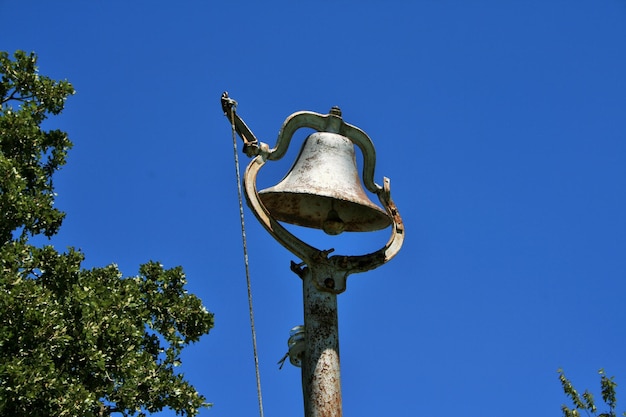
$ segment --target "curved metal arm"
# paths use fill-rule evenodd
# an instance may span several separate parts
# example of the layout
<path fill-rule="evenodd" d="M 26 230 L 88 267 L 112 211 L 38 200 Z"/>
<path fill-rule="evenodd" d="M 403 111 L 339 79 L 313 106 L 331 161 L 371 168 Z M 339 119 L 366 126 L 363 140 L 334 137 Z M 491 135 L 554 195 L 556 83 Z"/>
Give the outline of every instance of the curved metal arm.
<path fill-rule="evenodd" d="M 392 230 L 390 238 L 385 246 L 379 250 L 365 255 L 341 257 L 342 256 L 334 256 L 330 259 L 341 264 L 346 265 L 346 268 L 350 269 L 350 273 L 363 272 L 374 269 L 389 261 L 399 252 L 404 240 L 404 227 L 402 219 L 397 208 L 390 195 L 390 180 L 385 177 L 383 189 L 378 194 L 379 200 L 392 220 Z"/>

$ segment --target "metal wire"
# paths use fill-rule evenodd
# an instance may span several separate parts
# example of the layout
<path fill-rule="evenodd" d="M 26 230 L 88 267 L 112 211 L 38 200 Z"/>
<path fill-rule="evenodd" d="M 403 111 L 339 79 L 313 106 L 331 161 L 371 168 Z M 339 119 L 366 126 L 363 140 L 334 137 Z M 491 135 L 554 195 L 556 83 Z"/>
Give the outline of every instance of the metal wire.
<path fill-rule="evenodd" d="M 257 393 L 259 407 L 260 417 L 264 417 L 262 398 L 261 383 L 258 357 L 255 326 L 253 308 L 252 294 L 248 256 L 246 233 L 245 232 L 244 214 L 240 174 L 235 125 L 234 110 L 231 113 L 232 138 L 233 142 L 234 156 L 237 184 L 239 204 L 244 259 L 247 287 L 250 321 L 256 377 Z"/>

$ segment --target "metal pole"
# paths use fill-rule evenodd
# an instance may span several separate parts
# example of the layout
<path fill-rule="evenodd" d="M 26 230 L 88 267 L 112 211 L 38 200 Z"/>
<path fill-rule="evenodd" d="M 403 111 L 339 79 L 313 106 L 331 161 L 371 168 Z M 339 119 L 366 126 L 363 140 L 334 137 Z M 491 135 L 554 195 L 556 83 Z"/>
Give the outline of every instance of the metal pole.
<path fill-rule="evenodd" d="M 310 265 L 304 269 L 302 277 L 303 281 L 305 340 L 306 347 L 302 362 L 302 384 L 304 397 L 305 417 L 342 417 L 342 405 L 340 375 L 338 324 L 337 305 L 337 295 L 331 292 L 319 290 L 314 283 L 325 280 L 316 279 L 316 275 L 323 274 L 326 268 L 318 268 L 314 265 Z M 330 278 L 326 278 L 329 285 L 335 282 L 328 282 Z"/>

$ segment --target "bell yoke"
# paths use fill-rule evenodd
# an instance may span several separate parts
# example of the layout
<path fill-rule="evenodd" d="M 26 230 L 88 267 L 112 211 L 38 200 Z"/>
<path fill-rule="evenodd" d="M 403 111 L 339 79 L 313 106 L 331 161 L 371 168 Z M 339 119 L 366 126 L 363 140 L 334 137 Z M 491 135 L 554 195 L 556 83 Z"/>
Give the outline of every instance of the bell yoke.
<path fill-rule="evenodd" d="M 259 221 L 276 240 L 303 261 L 298 264 L 292 261 L 291 268 L 303 281 L 304 326 L 295 326 L 288 341 L 290 362 L 302 368 L 302 381 L 305 417 L 342 417 L 342 411 L 339 356 L 337 294 L 346 290 L 346 281 L 349 274 L 371 270 L 385 263 L 397 254 L 404 240 L 404 227 L 396 206 L 391 199 L 389 181 L 386 177 L 382 187 L 374 182 L 375 151 L 370 138 L 361 130 L 344 122 L 339 107 L 333 107 L 327 115 L 304 111 L 295 113 L 288 117 L 280 130 L 276 146 L 271 150 L 267 144 L 259 142 L 235 111 L 236 103 L 224 93 L 221 100 L 223 110 L 237 133 L 244 141 L 244 152 L 253 159 L 247 167 L 244 177 L 244 187 L 247 203 Z M 349 256 L 337 255 L 327 257 L 334 249 L 318 250 L 291 234 L 279 221 L 322 230 L 331 235 L 336 235 L 345 231 L 365 232 L 378 230 L 391 226 L 391 237 L 382 249 L 365 255 Z M 279 184 L 258 192 L 256 186 L 257 174 L 267 160 L 278 160 L 285 154 L 294 132 L 301 128 L 313 128 L 316 132 L 308 136 L 293 167 Z M 363 185 L 378 197 L 383 209 L 371 201 L 362 187 L 357 171 L 354 146 L 358 146 L 363 155 Z"/>
<path fill-rule="evenodd" d="M 343 121 L 340 108 L 334 106 L 327 115 L 306 111 L 296 112 L 287 118 L 280 129 L 275 147 L 270 149 L 268 145 L 259 141 L 236 112 L 236 102 L 224 93 L 221 100 L 223 110 L 244 142 L 244 152 L 255 159 L 249 164 L 244 177 L 244 188 L 248 204 L 257 218 L 275 239 L 307 264 L 325 257 L 334 250 L 318 250 L 303 242 L 277 222 L 283 222 L 322 230 L 331 235 L 336 235 L 344 231 L 365 232 L 383 229 L 392 225 L 391 237 L 383 248 L 370 254 L 358 256 L 333 256 L 347 273 L 362 272 L 378 267 L 392 258 L 401 247 L 404 235 L 404 229 L 400 215 L 390 196 L 389 179 L 384 177 L 383 187 L 374 182 L 375 150 L 371 140 L 362 130 Z M 295 132 L 301 128 L 310 128 L 317 131 L 306 138 L 296 162 L 284 178 L 276 185 L 260 191 L 256 190 L 256 175 L 267 160 L 278 160 L 284 156 Z M 377 195 L 383 208 L 372 202 L 361 185 L 356 164 L 354 145 L 358 146 L 363 156 L 362 180 L 367 190 Z M 346 290 L 344 286 L 332 288 L 332 293 Z"/>

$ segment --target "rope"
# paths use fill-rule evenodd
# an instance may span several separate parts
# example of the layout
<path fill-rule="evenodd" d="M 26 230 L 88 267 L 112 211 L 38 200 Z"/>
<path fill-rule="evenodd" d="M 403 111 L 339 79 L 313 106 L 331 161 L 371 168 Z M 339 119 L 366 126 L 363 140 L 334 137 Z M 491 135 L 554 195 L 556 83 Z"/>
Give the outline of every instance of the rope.
<path fill-rule="evenodd" d="M 247 287 L 250 320 L 255 368 L 258 403 L 259 405 L 260 417 L 264 417 L 262 399 L 261 384 L 257 349 L 256 336 L 253 308 L 252 293 L 248 257 L 247 242 L 245 230 L 243 202 L 237 146 L 234 110 L 231 113 L 231 118 L 232 134 L 237 183 L 240 217 L 244 259 Z"/>

